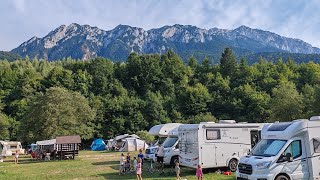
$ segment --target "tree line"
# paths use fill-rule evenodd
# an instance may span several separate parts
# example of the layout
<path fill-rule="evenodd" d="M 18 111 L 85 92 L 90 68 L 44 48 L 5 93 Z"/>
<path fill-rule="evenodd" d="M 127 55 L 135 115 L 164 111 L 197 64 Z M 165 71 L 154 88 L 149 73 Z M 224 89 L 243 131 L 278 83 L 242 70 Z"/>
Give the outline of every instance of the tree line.
<path fill-rule="evenodd" d="M 62 135 L 79 134 L 84 139 L 90 139 L 96 137 L 110 138 L 116 135 L 124 133 L 134 133 L 141 130 L 147 130 L 154 125 L 167 122 L 197 123 L 205 121 L 214 121 L 218 119 L 234 119 L 239 122 L 261 122 L 288 121 L 299 118 L 309 118 L 314 115 L 320 115 L 318 104 L 320 97 L 320 65 L 313 62 L 298 64 L 291 59 L 284 61 L 271 62 L 262 58 L 255 64 L 249 66 L 245 58 L 237 59 L 230 48 L 226 48 L 221 56 L 220 63 L 214 65 L 206 58 L 199 60 L 191 56 L 185 64 L 180 57 L 171 50 L 162 55 L 156 54 L 141 55 L 134 53 L 130 54 L 126 62 L 113 62 L 109 59 L 97 58 L 87 61 L 78 61 L 69 58 L 61 61 L 49 62 L 44 60 L 30 59 L 17 60 L 12 62 L 5 60 L 0 60 L 0 139 L 20 140 L 29 143 Z"/>

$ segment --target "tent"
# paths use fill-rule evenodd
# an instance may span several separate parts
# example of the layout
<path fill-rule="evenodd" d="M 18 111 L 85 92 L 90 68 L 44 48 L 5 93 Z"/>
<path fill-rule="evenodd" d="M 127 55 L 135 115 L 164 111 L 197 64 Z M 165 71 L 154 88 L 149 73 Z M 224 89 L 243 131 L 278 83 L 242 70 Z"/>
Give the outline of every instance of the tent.
<path fill-rule="evenodd" d="M 99 138 L 100 139 L 96 139 L 92 142 L 91 146 L 91 150 L 94 151 L 101 151 L 106 150 L 106 145 L 103 139 Z"/>
<path fill-rule="evenodd" d="M 38 141 L 36 143 L 39 151 L 44 152 L 48 152 L 46 151 L 53 152 L 56 148 L 56 139 L 52 139 L 48 140 Z"/>
<path fill-rule="evenodd" d="M 144 150 L 148 148 L 147 142 L 146 144 L 145 141 L 135 138 L 124 138 L 126 139 L 122 139 L 123 143 L 120 149 L 118 150 L 124 152 L 137 151 L 141 149 Z"/>
<path fill-rule="evenodd" d="M 107 142 L 106 146 L 107 150 L 112 150 L 113 145 L 112 147 L 112 145 L 114 140 L 113 139 L 109 139 Z"/>

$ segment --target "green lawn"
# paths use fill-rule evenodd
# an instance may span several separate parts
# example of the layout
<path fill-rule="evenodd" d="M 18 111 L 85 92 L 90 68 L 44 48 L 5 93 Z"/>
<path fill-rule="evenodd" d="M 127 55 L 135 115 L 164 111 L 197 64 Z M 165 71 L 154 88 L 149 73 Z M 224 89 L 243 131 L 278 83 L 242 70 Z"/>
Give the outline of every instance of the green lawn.
<path fill-rule="evenodd" d="M 14 164 L 13 156 L 6 158 L 4 162 L 0 164 L 0 179 L 6 180 L 19 179 L 33 179 L 83 179 L 135 179 L 135 175 L 131 174 L 127 174 L 122 176 L 118 176 L 119 158 L 121 153 L 115 152 L 103 152 L 81 151 L 78 157 L 74 160 L 52 161 L 47 162 L 41 161 L 32 161 L 29 156 L 21 156 L 19 164 Z M 165 170 L 165 175 L 160 176 L 158 172 L 151 174 L 145 170 L 148 164 L 144 164 L 143 179 L 175 179 L 174 174 L 172 174 L 173 170 L 168 167 Z M 204 174 L 204 179 L 222 179 L 229 180 L 236 178 L 233 176 L 220 175 L 212 172 Z M 196 179 L 195 175 L 195 170 L 192 169 L 182 168 L 181 176 L 189 180 Z M 137 153 L 131 153 L 134 155 Z"/>

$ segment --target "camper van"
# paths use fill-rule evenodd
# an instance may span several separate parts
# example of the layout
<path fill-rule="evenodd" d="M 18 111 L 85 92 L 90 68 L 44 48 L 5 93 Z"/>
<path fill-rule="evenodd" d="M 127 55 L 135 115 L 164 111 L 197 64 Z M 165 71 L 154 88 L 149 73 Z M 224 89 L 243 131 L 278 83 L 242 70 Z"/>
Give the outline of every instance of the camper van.
<path fill-rule="evenodd" d="M 252 123 L 238 123 L 234 120 L 220 120 L 219 123 L 209 122 L 203 122 L 199 124 L 191 124 L 181 125 L 178 129 L 180 142 L 179 143 L 179 160 L 182 166 L 185 166 L 195 168 L 200 164 L 204 168 L 228 167 L 232 171 L 236 171 L 238 162 L 241 156 L 247 154 L 254 145 L 259 141 L 260 131 L 263 126 L 262 124 Z"/>
<path fill-rule="evenodd" d="M 309 120 L 303 119 L 295 120 L 291 122 L 280 122 L 266 125 L 263 127 L 260 141 L 249 154 L 241 158 L 238 166 L 237 175 L 237 179 L 250 179 L 255 180 L 259 179 L 268 180 L 313 180 L 320 179 L 320 132 L 320 116 L 315 116 Z"/>
<path fill-rule="evenodd" d="M 11 156 L 12 154 L 12 150 L 11 152 L 10 145 L 9 146 L 8 142 L 4 141 L 0 141 L 0 156 L 3 157 Z"/>
<path fill-rule="evenodd" d="M 169 123 L 165 124 L 162 124 L 153 126 L 149 131 L 148 133 L 151 135 L 159 137 L 155 144 L 151 146 L 146 149 L 144 158 L 148 160 L 156 160 L 156 156 L 155 154 L 158 148 L 158 144 L 162 144 L 167 137 L 170 131 L 177 127 L 178 127 L 182 124 L 180 123 Z"/>
<path fill-rule="evenodd" d="M 21 143 L 16 141 L 7 141 L 7 142 L 10 147 L 11 152 L 12 150 L 12 154 L 14 154 L 18 151 L 19 154 L 23 154 L 25 153 L 25 149 L 23 149 Z"/>
<path fill-rule="evenodd" d="M 163 143 L 165 155 L 164 153 L 164 164 L 167 165 L 172 165 L 174 166 L 176 161 L 179 161 L 179 144 L 178 131 L 178 127 L 175 128 L 169 132 L 168 136 Z"/>

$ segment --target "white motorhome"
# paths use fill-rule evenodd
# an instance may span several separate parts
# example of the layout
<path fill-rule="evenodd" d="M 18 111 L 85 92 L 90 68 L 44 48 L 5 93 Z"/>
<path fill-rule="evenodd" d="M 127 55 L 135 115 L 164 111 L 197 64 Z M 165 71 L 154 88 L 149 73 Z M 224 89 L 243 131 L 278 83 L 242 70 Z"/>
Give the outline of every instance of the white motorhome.
<path fill-rule="evenodd" d="M 162 124 L 153 126 L 149 131 L 148 133 L 151 135 L 156 136 L 159 138 L 154 145 L 150 146 L 146 149 L 144 159 L 151 160 L 151 159 L 154 160 L 156 159 L 156 155 L 155 154 L 158 148 L 158 144 L 163 142 L 160 141 L 163 141 L 168 136 L 169 132 L 175 128 L 180 126 L 182 124 L 180 123 L 168 123 L 166 124 Z"/>
<path fill-rule="evenodd" d="M 266 180 L 312 180 L 320 179 L 320 116 L 315 116 L 309 120 L 303 119 L 295 120 L 291 122 L 281 122 L 265 125 L 262 130 L 262 139 L 249 154 L 241 158 L 238 166 L 237 175 L 237 179 Z"/>
<path fill-rule="evenodd" d="M 180 127 L 177 127 L 175 128 L 169 132 L 168 136 L 163 143 L 165 155 L 164 153 L 164 164 L 167 165 L 172 165 L 174 166 L 176 161 L 179 161 L 179 145 L 178 128 Z"/>
<path fill-rule="evenodd" d="M 232 171 L 236 171 L 237 165 L 240 157 L 248 153 L 253 146 L 258 142 L 260 134 L 263 124 L 251 123 L 237 123 L 233 120 L 220 120 L 219 123 L 209 122 L 203 122 L 199 124 L 191 124 L 181 125 L 178 130 L 179 132 L 179 137 L 180 141 L 179 146 L 180 151 L 179 158 L 181 165 L 193 168 L 196 168 L 200 164 L 204 168 L 228 167 Z"/>

